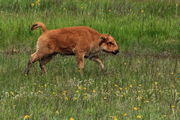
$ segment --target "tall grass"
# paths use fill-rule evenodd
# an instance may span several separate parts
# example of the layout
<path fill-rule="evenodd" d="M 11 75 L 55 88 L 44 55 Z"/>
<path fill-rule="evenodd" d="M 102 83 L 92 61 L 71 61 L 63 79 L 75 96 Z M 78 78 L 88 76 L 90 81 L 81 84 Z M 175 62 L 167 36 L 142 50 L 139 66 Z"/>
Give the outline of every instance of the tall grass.
<path fill-rule="evenodd" d="M 85 0 L 78 0 L 70 1 L 72 0 L 62 1 L 52 1 L 48 0 L 40 2 L 40 6 L 36 5 L 32 8 L 31 3 L 36 1 L 18 1 L 20 0 L 12 1 L 7 1 L 1 0 L 0 8 L 1 12 L 0 24 L 1 44 L 0 49 L 24 46 L 34 46 L 36 40 L 40 33 L 41 32 L 30 32 L 29 28 L 32 23 L 38 21 L 43 21 L 47 26 L 50 29 L 72 26 L 85 25 L 92 27 L 96 29 L 102 33 L 108 33 L 113 35 L 121 46 L 122 50 L 131 51 L 129 50 L 137 51 L 141 50 L 145 52 L 169 52 L 177 53 L 180 51 L 179 44 L 180 46 L 179 38 L 180 40 L 179 31 L 180 33 L 179 22 L 180 18 L 176 16 L 176 11 L 179 10 L 176 6 L 176 2 L 159 1 L 137 2 L 130 1 L 125 0 L 115 1 L 105 0 L 101 1 L 93 0 L 89 1 Z"/>
<path fill-rule="evenodd" d="M 53 61 L 48 64 L 48 73 L 41 76 L 39 66 L 35 64 L 29 76 L 22 75 L 22 72 L 27 61 L 27 54 L 7 55 L 5 54 L 0 56 L 1 57 L 0 61 L 1 65 L 0 80 L 1 87 L 0 88 L 0 116 L 1 120 L 14 119 L 23 119 L 24 115 L 29 115 L 31 119 L 37 120 L 46 119 L 52 120 L 57 119 L 68 120 L 71 116 L 77 120 L 113 120 L 112 116 L 125 120 L 126 119 L 135 120 L 139 114 L 144 120 L 154 119 L 161 120 L 178 120 L 180 117 L 178 113 L 180 112 L 179 99 L 179 80 L 177 76 L 179 71 L 179 63 L 178 59 L 166 58 L 159 58 L 147 56 L 148 57 L 138 56 L 126 56 L 122 55 L 113 57 L 109 56 L 102 57 L 106 67 L 106 71 L 101 72 L 96 64 L 91 61 L 86 60 L 84 76 L 80 76 L 77 70 L 76 70 L 74 57 L 63 57 L 57 56 Z M 138 107 L 137 111 L 134 107 Z"/>

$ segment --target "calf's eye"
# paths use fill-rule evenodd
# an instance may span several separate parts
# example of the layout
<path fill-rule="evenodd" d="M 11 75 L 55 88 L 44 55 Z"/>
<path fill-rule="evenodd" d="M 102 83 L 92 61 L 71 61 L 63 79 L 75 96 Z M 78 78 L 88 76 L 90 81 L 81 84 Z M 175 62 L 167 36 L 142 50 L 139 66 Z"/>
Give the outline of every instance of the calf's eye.
<path fill-rule="evenodd" d="M 113 45 L 113 43 L 112 42 L 108 42 L 107 45 Z"/>

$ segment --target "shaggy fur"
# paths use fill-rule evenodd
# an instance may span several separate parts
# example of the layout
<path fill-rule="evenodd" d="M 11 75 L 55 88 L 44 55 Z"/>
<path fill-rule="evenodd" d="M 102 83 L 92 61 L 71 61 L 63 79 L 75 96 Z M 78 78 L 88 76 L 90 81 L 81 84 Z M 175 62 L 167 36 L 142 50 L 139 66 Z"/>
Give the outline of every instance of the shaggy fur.
<path fill-rule="evenodd" d="M 113 37 L 107 34 L 101 34 L 99 33 L 95 30 L 89 27 L 83 26 L 74 27 L 70 27 L 52 30 L 47 30 L 46 26 L 42 23 L 40 22 L 36 22 L 38 23 L 33 24 L 30 30 L 34 30 L 39 27 L 43 30 L 42 34 L 38 39 L 36 47 L 36 52 L 32 54 L 30 58 L 26 69 L 25 72 L 27 75 L 29 72 L 30 68 L 34 62 L 39 61 L 41 70 L 46 73 L 45 65 L 51 60 L 53 56 L 59 53 L 59 54 L 68 55 L 75 55 L 79 70 L 82 72 L 84 67 L 84 57 L 86 57 L 96 62 L 100 65 L 103 70 L 104 66 L 102 62 L 99 58 L 97 54 L 98 52 L 103 51 L 114 54 L 118 53 L 118 47 Z"/>

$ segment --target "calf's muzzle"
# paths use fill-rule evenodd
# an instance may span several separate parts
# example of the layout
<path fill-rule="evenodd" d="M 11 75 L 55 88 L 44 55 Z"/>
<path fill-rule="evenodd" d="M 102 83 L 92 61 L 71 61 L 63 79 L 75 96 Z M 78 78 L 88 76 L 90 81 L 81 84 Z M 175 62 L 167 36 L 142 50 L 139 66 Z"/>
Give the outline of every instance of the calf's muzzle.
<path fill-rule="evenodd" d="M 119 54 L 119 50 L 116 50 L 112 52 L 115 56 L 118 52 Z"/>

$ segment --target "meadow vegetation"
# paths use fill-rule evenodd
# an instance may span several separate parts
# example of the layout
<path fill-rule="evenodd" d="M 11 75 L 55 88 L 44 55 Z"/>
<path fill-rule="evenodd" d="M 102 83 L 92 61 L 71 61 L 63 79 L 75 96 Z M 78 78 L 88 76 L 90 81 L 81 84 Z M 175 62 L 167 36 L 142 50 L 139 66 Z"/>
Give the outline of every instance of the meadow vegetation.
<path fill-rule="evenodd" d="M 44 120 L 133 120 L 139 119 L 146 120 L 179 120 L 180 118 L 180 38 L 180 2 L 177 0 L 12 0 L 0 0 L 0 120 L 17 120 L 21 119 Z M 105 64 L 106 70 L 102 72 L 96 64 L 88 60 L 85 61 L 85 67 L 84 74 L 82 77 L 77 71 L 75 58 L 57 55 L 47 66 L 47 74 L 42 75 L 38 63 L 33 66 L 29 76 L 25 76 L 23 72 L 29 57 L 35 50 L 35 46 L 38 36 L 43 32 L 40 30 L 30 31 L 30 26 L 37 21 L 41 21 L 45 23 L 48 29 L 52 29 L 73 26 L 89 26 L 95 29 L 101 33 L 109 33 L 117 40 L 121 53 L 116 56 L 106 54 L 102 54 L 101 58 Z"/>

